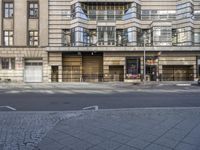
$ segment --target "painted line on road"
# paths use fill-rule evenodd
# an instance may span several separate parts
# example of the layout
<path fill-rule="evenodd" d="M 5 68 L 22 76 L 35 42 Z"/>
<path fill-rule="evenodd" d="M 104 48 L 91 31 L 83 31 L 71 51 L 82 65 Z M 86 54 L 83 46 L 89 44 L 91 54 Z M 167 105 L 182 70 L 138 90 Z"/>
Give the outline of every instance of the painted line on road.
<path fill-rule="evenodd" d="M 16 111 L 16 109 L 10 106 L 0 106 L 0 108 L 7 108 L 13 111 Z"/>
<path fill-rule="evenodd" d="M 191 86 L 191 84 L 176 84 L 176 86 Z"/>
<path fill-rule="evenodd" d="M 95 106 L 84 107 L 83 110 L 87 110 L 94 109 L 96 111 L 100 110 L 99 109 L 99 106 L 95 105 Z"/>

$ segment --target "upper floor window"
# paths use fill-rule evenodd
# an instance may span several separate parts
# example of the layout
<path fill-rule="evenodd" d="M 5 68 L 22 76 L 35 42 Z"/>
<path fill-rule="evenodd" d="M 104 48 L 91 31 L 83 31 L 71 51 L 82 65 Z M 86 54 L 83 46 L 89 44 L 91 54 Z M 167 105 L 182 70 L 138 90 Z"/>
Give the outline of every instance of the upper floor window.
<path fill-rule="evenodd" d="M 38 31 L 29 31 L 29 46 L 38 46 L 39 44 L 39 38 Z"/>
<path fill-rule="evenodd" d="M 3 43 L 4 41 L 3 45 L 6 46 L 13 46 L 13 35 L 14 37 L 13 31 L 4 31 L 3 36 Z"/>
<path fill-rule="evenodd" d="M 142 18 L 140 19 L 145 20 L 175 20 L 176 16 L 176 11 L 174 10 L 142 10 L 141 12 Z"/>
<path fill-rule="evenodd" d="M 70 46 L 71 40 L 70 42 L 71 38 L 71 34 L 69 29 L 63 29 L 62 32 L 62 46 Z"/>
<path fill-rule="evenodd" d="M 115 34 L 116 30 L 114 26 L 99 26 L 97 32 L 98 30 L 98 45 L 108 45 L 106 46 L 111 45 L 109 46 L 114 45 L 115 45 Z"/>
<path fill-rule="evenodd" d="M 4 2 L 4 18 L 12 18 L 13 16 L 14 11 L 13 2 Z"/>
<path fill-rule="evenodd" d="M 140 19 L 141 10 L 141 6 L 139 4 L 135 3 L 129 3 L 131 2 L 123 3 L 116 2 L 108 3 L 107 2 L 101 3 L 86 2 L 82 2 L 80 3 L 76 3 L 71 6 L 71 13 L 72 19 L 81 18 L 81 19 L 90 20 L 98 20 L 105 21 L 110 20 L 108 21 L 119 20 L 126 20 L 134 18 L 136 18 Z"/>
<path fill-rule="evenodd" d="M 180 20 L 178 19 L 192 18 L 193 14 L 193 10 L 194 12 L 193 8 L 194 8 L 192 3 L 191 2 L 187 2 L 187 3 L 177 5 L 177 14 L 176 19 Z"/>
<path fill-rule="evenodd" d="M 153 42 L 154 46 L 171 46 L 172 44 L 172 31 L 171 27 L 166 27 L 162 26 L 164 27 L 153 27 Z"/>
<path fill-rule="evenodd" d="M 196 20 L 200 20 L 200 10 L 195 10 L 194 13 L 194 19 Z"/>
<path fill-rule="evenodd" d="M 38 2 L 29 2 L 29 18 L 38 18 L 39 15 Z"/>

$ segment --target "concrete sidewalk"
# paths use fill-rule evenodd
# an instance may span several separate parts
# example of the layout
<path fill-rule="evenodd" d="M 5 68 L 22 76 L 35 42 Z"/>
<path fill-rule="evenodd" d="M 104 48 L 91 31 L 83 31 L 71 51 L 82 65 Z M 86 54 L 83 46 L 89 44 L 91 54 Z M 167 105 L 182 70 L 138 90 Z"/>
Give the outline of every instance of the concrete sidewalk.
<path fill-rule="evenodd" d="M 200 150 L 200 108 L 187 108 L 173 109 L 167 108 L 165 109 L 137 109 L 115 110 L 110 110 L 92 111 L 86 112 L 79 116 L 69 119 L 65 119 L 59 122 L 42 140 L 39 144 L 34 150 Z"/>
<path fill-rule="evenodd" d="M 105 89 L 110 90 L 116 88 L 120 89 L 137 88 L 154 88 L 164 86 L 176 86 L 177 84 L 182 85 L 190 86 L 191 85 L 197 85 L 197 82 L 193 81 L 185 82 L 179 81 L 181 82 L 144 82 L 146 83 L 141 82 L 140 84 L 136 84 L 136 85 L 132 83 L 117 82 L 101 83 L 103 82 L 97 83 L 87 83 L 83 82 L 79 83 L 0 83 L 0 89 L 37 89 L 35 90 L 40 89 L 92 89 L 90 90 L 96 89 L 100 89 L 98 90 Z"/>

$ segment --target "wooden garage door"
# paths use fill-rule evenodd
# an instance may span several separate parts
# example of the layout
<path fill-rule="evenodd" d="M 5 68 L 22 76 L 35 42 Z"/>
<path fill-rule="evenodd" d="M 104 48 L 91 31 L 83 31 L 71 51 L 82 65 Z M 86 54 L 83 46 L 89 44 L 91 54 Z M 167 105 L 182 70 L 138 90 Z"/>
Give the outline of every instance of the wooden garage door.
<path fill-rule="evenodd" d="M 63 59 L 63 82 L 80 82 L 81 80 L 81 64 L 82 60 L 80 56 L 64 56 Z"/>
<path fill-rule="evenodd" d="M 163 66 L 163 80 L 166 81 L 192 81 L 194 79 L 193 66 L 189 66 L 180 65 L 176 66 Z"/>
<path fill-rule="evenodd" d="M 88 82 L 98 82 L 102 80 L 103 76 L 103 57 L 101 56 L 83 56 L 83 81 Z"/>

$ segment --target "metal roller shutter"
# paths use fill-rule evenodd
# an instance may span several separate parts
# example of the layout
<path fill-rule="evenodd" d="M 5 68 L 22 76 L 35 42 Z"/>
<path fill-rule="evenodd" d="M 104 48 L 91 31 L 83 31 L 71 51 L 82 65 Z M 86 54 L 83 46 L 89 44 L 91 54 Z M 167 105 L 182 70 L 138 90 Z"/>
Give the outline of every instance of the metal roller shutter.
<path fill-rule="evenodd" d="M 42 82 L 42 72 L 43 68 L 42 65 L 42 61 L 40 60 L 26 60 L 25 62 L 24 77 L 24 82 L 31 82 L 33 83 L 38 82 Z"/>

